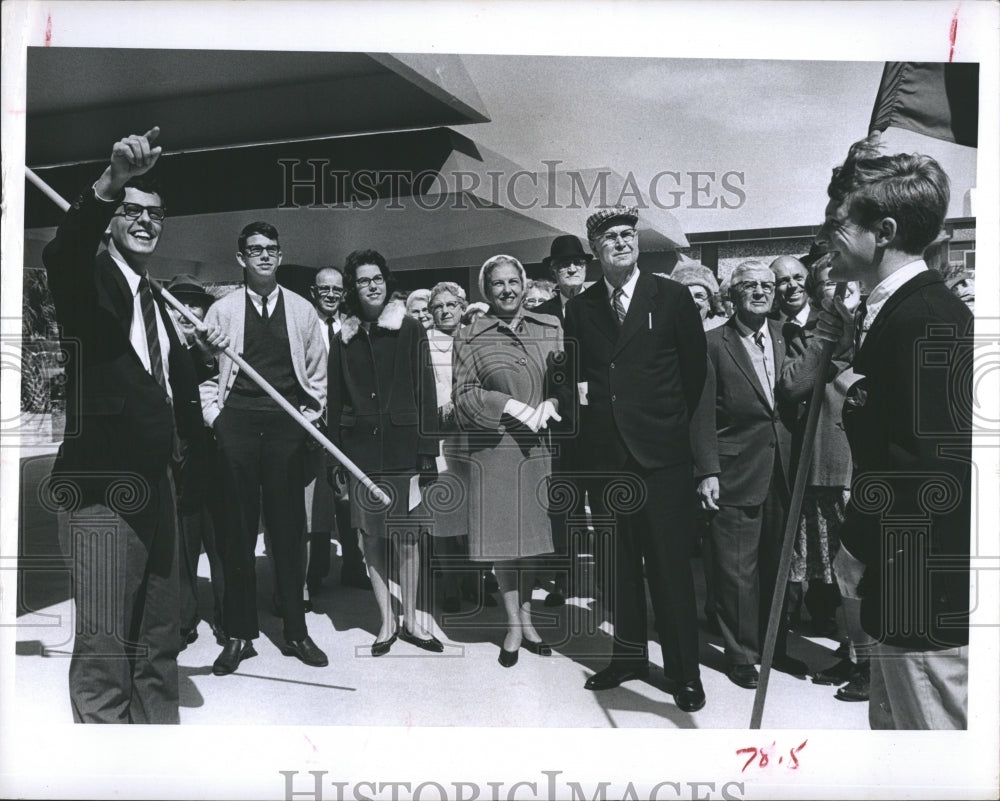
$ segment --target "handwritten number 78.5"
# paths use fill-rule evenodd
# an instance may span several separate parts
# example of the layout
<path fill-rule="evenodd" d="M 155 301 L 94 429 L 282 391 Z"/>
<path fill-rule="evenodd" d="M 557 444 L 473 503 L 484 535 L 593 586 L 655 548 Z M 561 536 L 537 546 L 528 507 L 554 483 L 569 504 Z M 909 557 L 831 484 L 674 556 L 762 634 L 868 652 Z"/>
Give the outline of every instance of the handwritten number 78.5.
<path fill-rule="evenodd" d="M 774 741 L 768 746 L 764 746 L 759 749 L 754 747 L 741 748 L 736 751 L 737 755 L 750 754 L 741 771 L 744 772 L 757 760 L 759 768 L 767 768 L 774 758 L 776 751 L 776 742 Z M 793 770 L 798 769 L 799 763 L 797 755 L 806 745 L 809 740 L 804 740 L 801 744 L 789 750 L 787 768 Z M 779 755 L 776 760 L 776 764 L 783 764 L 785 759 L 784 755 Z"/>

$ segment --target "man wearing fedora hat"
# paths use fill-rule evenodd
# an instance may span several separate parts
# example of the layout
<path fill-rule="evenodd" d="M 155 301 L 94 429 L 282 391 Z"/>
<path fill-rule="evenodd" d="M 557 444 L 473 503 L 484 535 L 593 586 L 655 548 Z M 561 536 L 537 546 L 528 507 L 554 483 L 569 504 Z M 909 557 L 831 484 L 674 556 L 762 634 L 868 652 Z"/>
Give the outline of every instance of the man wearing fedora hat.
<path fill-rule="evenodd" d="M 617 206 L 592 214 L 587 221 L 588 243 L 600 262 L 603 278 L 569 302 L 566 309 L 565 337 L 570 364 L 576 368 L 582 445 L 588 471 L 604 479 L 605 491 L 599 494 L 614 513 L 613 620 L 615 633 L 610 665 L 586 680 L 585 688 L 598 691 L 648 676 L 644 573 L 649 587 L 668 689 L 680 709 L 692 712 L 704 707 L 705 697 L 700 678 L 695 590 L 690 562 L 695 532 L 695 503 L 689 422 L 701 396 L 706 374 L 706 342 L 699 313 L 687 288 L 670 279 L 638 271 L 638 208 Z"/>
<path fill-rule="evenodd" d="M 584 289 L 588 265 L 594 257 L 585 251 L 578 237 L 571 235 L 560 235 L 551 242 L 550 255 L 543 260 L 543 265 L 550 270 L 558 290 L 555 296 L 537 307 L 536 312 L 554 316 L 564 325 L 566 304 Z M 572 494 L 576 501 L 569 513 L 572 518 L 583 519 L 585 485 L 571 474 L 579 467 L 578 456 L 575 451 L 576 439 L 574 432 L 575 425 L 566 417 L 563 422 L 552 426 L 556 447 L 553 460 L 552 487 L 555 492 L 572 486 Z M 565 603 L 571 562 L 575 562 L 577 554 L 570 547 L 567 514 L 563 512 L 551 512 L 554 553 L 554 587 L 543 602 L 548 606 L 560 606 Z"/>
<path fill-rule="evenodd" d="M 584 289 L 588 264 L 594 257 L 585 251 L 578 237 L 571 235 L 561 235 L 554 239 L 550 248 L 550 255 L 543 260 L 543 265 L 550 271 L 557 286 L 558 292 L 556 296 L 542 304 L 536 309 L 539 313 L 550 314 L 557 317 L 561 323 L 565 320 L 564 314 L 566 305 L 570 299 L 578 294 Z"/>

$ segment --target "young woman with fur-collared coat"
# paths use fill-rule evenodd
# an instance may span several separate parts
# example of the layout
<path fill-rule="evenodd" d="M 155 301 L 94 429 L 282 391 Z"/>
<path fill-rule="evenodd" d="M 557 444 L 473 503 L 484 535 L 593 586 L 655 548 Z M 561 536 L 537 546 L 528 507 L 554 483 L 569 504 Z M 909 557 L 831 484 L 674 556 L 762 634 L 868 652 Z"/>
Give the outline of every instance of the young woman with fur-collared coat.
<path fill-rule="evenodd" d="M 417 615 L 416 601 L 420 559 L 419 534 L 430 522 L 423 503 L 413 505 L 411 487 L 433 480 L 438 449 L 435 380 L 427 353 L 427 336 L 421 324 L 406 315 L 403 302 L 388 302 L 390 274 L 384 258 L 374 250 L 351 252 L 345 266 L 345 306 L 350 313 L 330 351 L 328 425 L 331 440 L 388 494 L 393 502 L 389 509 L 351 477 L 352 525 L 363 532 L 364 551 L 381 617 L 381 626 L 371 652 L 374 657 L 387 653 L 397 637 L 427 651 L 442 652 L 443 644 L 423 627 Z M 402 627 L 396 621 L 389 588 L 389 540 L 396 544 L 403 612 Z"/>

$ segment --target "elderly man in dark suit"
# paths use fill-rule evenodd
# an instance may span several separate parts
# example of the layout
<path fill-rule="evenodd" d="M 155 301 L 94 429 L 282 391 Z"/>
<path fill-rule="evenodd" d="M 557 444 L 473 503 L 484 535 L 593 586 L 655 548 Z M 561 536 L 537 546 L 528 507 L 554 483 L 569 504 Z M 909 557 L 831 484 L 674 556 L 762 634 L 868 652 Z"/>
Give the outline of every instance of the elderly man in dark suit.
<path fill-rule="evenodd" d="M 558 290 L 556 296 L 537 307 L 536 312 L 555 316 L 562 324 L 565 320 L 565 307 L 571 299 L 583 291 L 587 275 L 588 264 L 593 260 L 593 255 L 585 251 L 578 237 L 571 235 L 561 235 L 554 239 L 550 248 L 550 255 L 543 260 L 542 264 L 550 270 Z"/>
<path fill-rule="evenodd" d="M 153 145 L 160 131 L 156 127 L 142 135 L 131 135 L 114 144 L 109 165 L 93 186 L 86 189 L 70 208 L 43 255 L 63 341 L 72 358 L 67 365 L 67 434 L 56 458 L 51 485 L 54 497 L 67 504 L 77 630 L 69 673 L 70 695 L 75 722 L 178 724 L 177 653 L 181 647 L 175 505 L 168 469 L 177 434 L 186 438 L 200 428 L 196 364 L 168 318 L 159 291 L 147 278 L 146 265 L 160 239 L 165 214 L 162 192 L 145 175 L 157 162 L 162 148 Z M 214 330 L 207 337 L 213 346 L 224 346 L 227 341 Z M 107 250 L 97 253 L 105 231 L 110 234 Z"/>
<path fill-rule="evenodd" d="M 821 239 L 833 256 L 829 278 L 840 281 L 858 280 L 871 289 L 854 318 L 841 301 L 827 305 L 817 321 L 817 336 L 847 347 L 856 329 L 854 371 L 865 377 L 850 389 L 843 416 L 855 466 L 851 499 L 841 533 L 842 545 L 865 566 L 860 586 L 862 627 L 878 641 L 872 654 L 869 723 L 875 729 L 963 729 L 967 727 L 971 494 L 972 369 L 972 316 L 968 309 L 927 266 L 921 255 L 940 232 L 949 203 L 949 180 L 936 161 L 917 154 L 881 155 L 875 138 L 855 143 L 843 165 L 834 169 Z"/>
<path fill-rule="evenodd" d="M 767 319 L 775 289 L 775 275 L 763 262 L 750 261 L 739 264 L 730 277 L 730 292 L 736 313 L 725 325 L 708 332 L 708 374 L 693 425 L 693 445 L 702 507 L 713 512 L 710 529 L 714 608 L 723 639 L 730 681 L 751 690 L 759 685 L 757 668 L 771 600 L 777 583 L 784 594 L 785 578 L 777 576 L 782 534 L 788 509 L 792 430 L 797 410 L 795 405 L 775 398 L 775 384 L 786 354 L 781 322 Z M 781 627 L 773 664 L 775 669 L 803 676 L 807 665 L 785 654 L 785 627 Z"/>
<path fill-rule="evenodd" d="M 606 476 L 608 505 L 615 505 L 613 594 L 614 642 L 610 666 L 588 678 L 585 688 L 600 691 L 649 674 L 643 568 L 650 592 L 668 687 L 680 709 L 693 712 L 704 706 L 705 697 L 700 678 L 695 594 L 690 562 L 696 528 L 689 423 L 702 391 L 706 371 L 705 338 L 697 308 L 685 286 L 638 270 L 638 209 L 619 206 L 599 211 L 586 221 L 590 247 L 600 261 L 603 278 L 568 303 L 566 310 L 566 349 L 575 368 L 581 415 L 581 451 L 587 455 L 589 471 Z"/>
<path fill-rule="evenodd" d="M 578 539 L 586 524 L 584 497 L 586 489 L 578 474 L 579 458 L 576 452 L 576 423 L 567 416 L 564 421 L 551 425 L 556 446 L 553 456 L 553 472 L 550 487 L 554 497 L 567 491 L 574 502 L 568 510 L 551 511 L 554 554 L 554 589 L 545 597 L 545 606 L 555 607 L 563 605 L 578 557 L 577 550 Z M 557 287 L 557 292 L 553 298 L 537 306 L 536 313 L 554 315 L 564 326 L 566 304 L 584 289 L 588 265 L 593 259 L 593 255 L 585 251 L 578 237 L 571 235 L 560 235 L 551 242 L 550 255 L 541 262 L 550 270 Z M 562 504 L 551 504 L 549 509 L 561 509 Z M 602 549 L 599 543 L 594 550 L 599 553 Z M 602 569 L 595 563 L 596 573 Z"/>

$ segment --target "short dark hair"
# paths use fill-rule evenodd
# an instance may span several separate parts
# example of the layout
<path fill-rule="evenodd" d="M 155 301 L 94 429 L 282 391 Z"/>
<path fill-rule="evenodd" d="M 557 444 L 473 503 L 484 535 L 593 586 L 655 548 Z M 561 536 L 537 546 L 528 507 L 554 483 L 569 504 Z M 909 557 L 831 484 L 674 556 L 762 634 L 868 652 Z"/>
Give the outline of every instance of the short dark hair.
<path fill-rule="evenodd" d="M 848 210 L 864 227 L 870 227 L 879 219 L 890 217 L 897 222 L 897 232 L 894 247 L 908 254 L 922 254 L 925 248 L 935 240 L 943 225 L 950 198 L 949 179 L 936 160 L 926 155 L 912 154 L 881 155 L 877 133 L 851 146 L 845 162 L 834 169 L 827 196 L 838 203 L 849 202 Z"/>
<path fill-rule="evenodd" d="M 155 194 L 159 196 L 162 208 L 166 206 L 166 197 L 163 191 L 161 183 L 156 175 L 149 173 L 133 177 L 126 182 L 125 188 L 133 188 L 148 194 Z"/>
<path fill-rule="evenodd" d="M 349 314 L 358 314 L 360 310 L 356 282 L 357 269 L 361 266 L 370 264 L 378 267 L 386 283 L 386 297 L 389 298 L 393 289 L 394 281 L 392 277 L 385 258 L 377 251 L 370 249 L 359 249 L 350 253 L 347 257 L 343 271 L 344 279 L 344 293 L 342 303 Z"/>
<path fill-rule="evenodd" d="M 261 235 L 276 242 L 280 246 L 278 231 L 274 226 L 266 222 L 260 221 L 254 221 L 244 227 L 241 232 L 238 238 L 238 250 L 243 253 L 248 238 L 255 235 Z"/>

